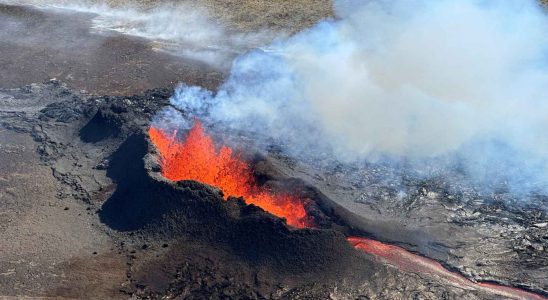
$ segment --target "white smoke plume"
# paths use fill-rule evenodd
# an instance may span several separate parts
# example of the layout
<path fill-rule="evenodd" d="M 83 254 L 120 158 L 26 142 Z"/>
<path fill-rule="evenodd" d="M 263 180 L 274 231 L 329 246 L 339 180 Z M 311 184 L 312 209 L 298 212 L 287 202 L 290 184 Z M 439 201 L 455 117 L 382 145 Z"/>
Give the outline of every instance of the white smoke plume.
<path fill-rule="evenodd" d="M 548 183 L 548 106 L 548 19 L 542 8 L 534 0 L 462 0 L 458 1 L 384 0 L 360 1 L 340 0 L 335 2 L 336 20 L 323 22 L 312 28 L 264 50 L 253 51 L 238 58 L 233 64 L 230 76 L 216 94 L 195 87 L 181 86 L 172 99 L 172 104 L 210 122 L 236 130 L 253 131 L 273 139 L 290 154 L 322 157 L 327 153 L 339 161 L 370 160 L 382 158 L 414 160 L 424 162 L 446 160 L 462 164 L 471 177 L 488 181 L 497 177 L 520 189 L 530 185 L 538 187 Z"/>
<path fill-rule="evenodd" d="M 155 49 L 168 52 L 171 54 L 201 61 L 222 69 L 230 68 L 230 61 L 236 56 L 240 55 L 249 50 L 269 43 L 276 37 L 285 36 L 285 33 L 264 31 L 250 33 L 238 32 L 227 29 L 226 25 L 215 21 L 208 11 L 200 5 L 190 1 L 167 2 L 150 8 L 144 8 L 129 4 L 114 7 L 101 0 L 81 0 L 77 1 L 61 0 L 26 0 L 20 1 L 0 0 L 0 3 L 33 5 L 45 9 L 59 9 L 92 14 L 96 16 L 92 19 L 92 29 L 99 33 L 115 32 L 152 40 Z"/>

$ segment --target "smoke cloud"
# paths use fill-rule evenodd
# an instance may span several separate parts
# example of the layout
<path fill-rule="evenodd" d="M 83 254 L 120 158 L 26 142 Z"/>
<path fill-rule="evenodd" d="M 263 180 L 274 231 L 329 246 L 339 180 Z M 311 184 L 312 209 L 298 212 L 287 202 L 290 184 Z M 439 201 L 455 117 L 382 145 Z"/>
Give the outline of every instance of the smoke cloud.
<path fill-rule="evenodd" d="M 326 158 L 346 163 L 361 160 L 409 160 L 421 164 L 438 163 L 452 166 L 456 163 L 478 182 L 503 181 L 516 190 L 542 189 L 548 181 L 548 135 L 545 131 L 548 124 L 547 16 L 535 1 L 521 0 L 514 1 L 466 0 L 459 1 L 383 0 L 366 1 L 340 0 L 335 2 L 336 20 L 327 20 L 310 29 L 269 47 L 247 53 L 234 61 L 230 76 L 216 93 L 183 85 L 178 88 L 172 99 L 172 105 L 220 127 L 255 133 L 259 143 L 276 143 L 292 156 Z"/>
<path fill-rule="evenodd" d="M 94 14 L 92 29 L 99 33 L 116 32 L 152 40 L 155 49 L 168 52 L 171 54 L 201 61 L 222 69 L 229 68 L 231 59 L 249 50 L 270 43 L 276 37 L 284 36 L 284 33 L 266 31 L 247 33 L 226 29 L 226 26 L 215 21 L 204 7 L 190 1 L 180 1 L 176 3 L 167 3 L 148 8 L 144 8 L 129 4 L 114 7 L 103 1 L 83 0 L 79 1 L 59 0 L 26 0 L 22 1 L 0 0 L 1 3 L 16 4 L 25 4 L 47 9 L 59 9 Z"/>

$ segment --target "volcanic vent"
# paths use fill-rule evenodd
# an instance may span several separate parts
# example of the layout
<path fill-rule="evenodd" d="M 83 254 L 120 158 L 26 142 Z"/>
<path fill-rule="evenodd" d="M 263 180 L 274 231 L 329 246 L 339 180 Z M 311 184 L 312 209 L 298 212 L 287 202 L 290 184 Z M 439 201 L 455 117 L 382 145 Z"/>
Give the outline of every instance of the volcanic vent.
<path fill-rule="evenodd" d="M 196 121 L 194 126 L 188 134 L 184 142 L 178 141 L 176 131 L 171 134 L 155 127 L 149 128 L 149 136 L 160 152 L 162 173 L 166 178 L 173 181 L 186 180 L 193 180 L 220 188 L 226 200 L 229 196 L 238 197 L 243 197 L 247 204 L 253 204 L 281 218 L 285 218 L 288 224 L 295 227 L 301 228 L 314 226 L 312 219 L 307 215 L 305 207 L 309 201 L 284 192 L 276 193 L 258 185 L 249 164 L 242 159 L 230 148 L 224 145 L 217 150 L 211 137 L 205 133 L 201 121 Z"/>

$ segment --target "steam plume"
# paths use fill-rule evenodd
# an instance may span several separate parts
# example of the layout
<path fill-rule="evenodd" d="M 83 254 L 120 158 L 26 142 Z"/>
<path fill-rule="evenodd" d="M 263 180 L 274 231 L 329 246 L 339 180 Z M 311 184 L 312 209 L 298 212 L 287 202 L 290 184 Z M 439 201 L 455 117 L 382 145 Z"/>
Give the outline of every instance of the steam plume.
<path fill-rule="evenodd" d="M 326 153 L 334 160 L 348 162 L 366 159 L 412 160 L 417 162 L 448 161 L 461 163 L 468 175 L 479 180 L 503 180 L 516 189 L 542 188 L 547 181 L 548 135 L 546 131 L 548 119 L 547 18 L 543 10 L 532 0 L 503 1 L 479 0 L 445 1 L 422 1 L 384 0 L 366 1 L 340 0 L 335 2 L 337 20 L 321 22 L 311 29 L 262 50 L 253 51 L 236 59 L 229 78 L 216 94 L 194 87 L 180 86 L 172 99 L 173 105 L 209 121 L 235 130 L 254 131 L 283 146 L 285 151 L 296 156 L 325 157 Z"/>
<path fill-rule="evenodd" d="M 101 0 L 80 0 L 76 1 L 62 0 L 25 0 L 21 1 L 7 0 L 0 0 L 0 3 L 33 5 L 43 8 L 61 9 L 94 14 L 92 29 L 100 33 L 111 31 L 143 38 L 153 41 L 156 49 L 166 51 L 172 54 L 206 62 L 211 65 L 223 69 L 229 67 L 229 63 L 233 58 L 249 50 L 271 42 L 275 36 L 273 32 L 266 31 L 247 33 L 232 31 L 214 21 L 207 10 L 203 7 L 190 1 L 182 1 L 157 5 L 147 9 L 128 4 L 114 7 Z M 277 32 L 277 36 L 284 36 L 284 33 Z"/>

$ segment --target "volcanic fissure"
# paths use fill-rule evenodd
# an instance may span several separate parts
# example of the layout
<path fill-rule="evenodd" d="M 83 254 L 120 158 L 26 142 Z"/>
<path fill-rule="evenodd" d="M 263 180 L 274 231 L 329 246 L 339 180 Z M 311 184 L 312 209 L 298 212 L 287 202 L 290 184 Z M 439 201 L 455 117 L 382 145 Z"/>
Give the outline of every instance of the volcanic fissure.
<path fill-rule="evenodd" d="M 229 196 L 243 197 L 248 204 L 253 204 L 279 217 L 285 218 L 288 224 L 295 227 L 301 228 L 314 226 L 313 222 L 306 212 L 305 205 L 308 199 L 301 199 L 286 193 L 273 193 L 262 187 L 258 186 L 248 163 L 238 157 L 230 147 L 222 146 L 217 150 L 211 137 L 204 132 L 201 122 L 197 121 L 188 134 L 185 142 L 176 141 L 176 132 L 170 135 L 161 129 L 150 127 L 149 134 L 151 139 L 161 154 L 162 175 L 173 181 L 186 180 L 193 180 L 220 188 L 223 192 L 226 200 Z"/>
<path fill-rule="evenodd" d="M 151 126 L 148 131 L 149 136 L 160 155 L 160 163 L 163 176 L 171 181 L 192 180 L 213 186 L 220 189 L 223 193 L 225 201 L 229 197 L 242 197 L 247 205 L 252 204 L 278 217 L 285 219 L 288 225 L 298 228 L 315 228 L 314 219 L 307 213 L 306 205 L 314 200 L 304 199 L 286 191 L 272 191 L 258 184 L 255 178 L 252 166 L 241 157 L 241 155 L 226 145 L 217 146 L 211 136 L 205 132 L 202 122 L 196 119 L 193 126 L 188 132 L 184 141 L 178 139 L 177 131 L 169 132 L 161 128 Z M 468 289 L 480 290 L 515 299 L 547 299 L 546 297 L 516 288 L 489 283 L 476 283 L 459 274 L 448 270 L 436 261 L 410 252 L 402 248 L 366 238 L 350 236 L 346 239 L 353 247 L 397 268 L 405 271 L 433 275 L 456 286 Z"/>

